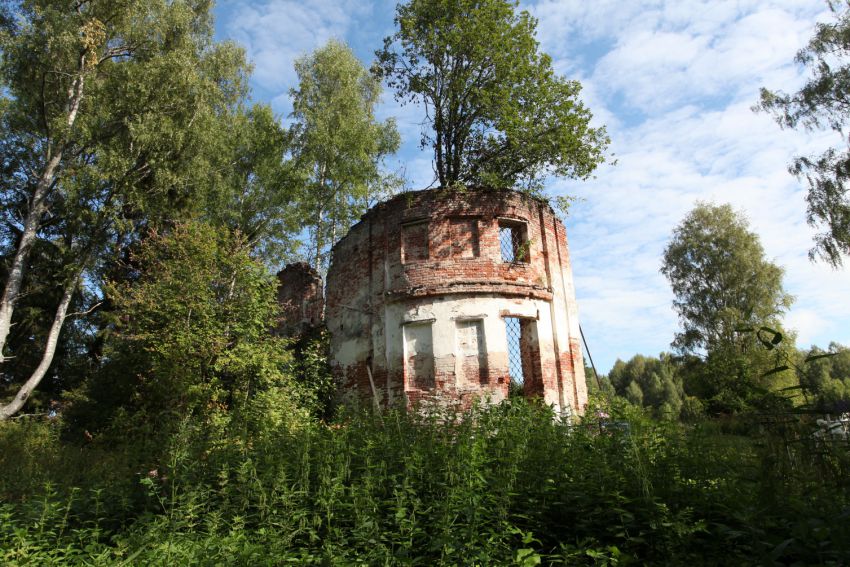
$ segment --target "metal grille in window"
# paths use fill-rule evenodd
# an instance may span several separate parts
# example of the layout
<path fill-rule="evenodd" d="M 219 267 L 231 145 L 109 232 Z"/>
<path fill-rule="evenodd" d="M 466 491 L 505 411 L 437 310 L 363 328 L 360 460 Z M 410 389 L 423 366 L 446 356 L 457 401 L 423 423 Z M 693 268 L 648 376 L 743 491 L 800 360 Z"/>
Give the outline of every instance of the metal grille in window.
<path fill-rule="evenodd" d="M 520 386 L 524 384 L 524 380 L 521 349 L 521 328 L 520 319 L 516 317 L 504 317 L 506 331 L 509 361 L 509 370 L 511 381 L 515 384 Z"/>
<path fill-rule="evenodd" d="M 519 224 L 510 223 L 500 224 L 499 231 L 500 249 L 503 262 L 527 262 L 527 246 L 523 226 Z"/>

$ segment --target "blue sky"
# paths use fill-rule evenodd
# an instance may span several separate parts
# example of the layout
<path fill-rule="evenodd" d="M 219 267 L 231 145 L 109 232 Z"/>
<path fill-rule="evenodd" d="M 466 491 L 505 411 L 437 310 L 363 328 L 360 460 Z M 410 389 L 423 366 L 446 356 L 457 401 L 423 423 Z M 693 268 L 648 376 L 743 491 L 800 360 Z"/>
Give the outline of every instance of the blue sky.
<path fill-rule="evenodd" d="M 797 298 L 785 324 L 798 332 L 798 346 L 827 345 L 831 340 L 850 345 L 850 266 L 839 272 L 807 259 L 814 231 L 805 224 L 805 189 L 786 169 L 792 155 L 813 153 L 837 141 L 833 133 L 782 131 L 768 116 L 751 112 L 761 86 L 792 91 L 804 82 L 806 74 L 792 59 L 812 34 L 815 21 L 830 19 L 823 0 L 669 0 L 542 0 L 520 4 L 538 18 L 538 39 L 559 72 L 584 84 L 582 97 L 598 123 L 607 125 L 618 164 L 602 166 L 592 181 L 552 180 L 548 190 L 552 195 L 569 194 L 582 198 L 566 220 L 582 326 L 600 372 L 606 372 L 617 359 L 667 350 L 678 325 L 668 284 L 659 271 L 661 254 L 673 228 L 698 200 L 730 204 L 745 213 L 771 259 L 786 269 L 785 288 Z M 346 41 L 367 66 L 385 36 L 392 34 L 395 2 L 334 0 L 218 0 L 217 37 L 234 39 L 244 45 L 255 68 L 252 82 L 255 100 L 269 102 L 284 121 L 290 110 L 288 91 L 295 83 L 293 60 L 334 38 Z M 404 145 L 387 166 L 404 173 L 411 188 L 422 188 L 432 183 L 431 154 L 418 148 L 422 111 L 413 105 L 401 106 L 386 91 L 379 116 L 397 118 Z"/>

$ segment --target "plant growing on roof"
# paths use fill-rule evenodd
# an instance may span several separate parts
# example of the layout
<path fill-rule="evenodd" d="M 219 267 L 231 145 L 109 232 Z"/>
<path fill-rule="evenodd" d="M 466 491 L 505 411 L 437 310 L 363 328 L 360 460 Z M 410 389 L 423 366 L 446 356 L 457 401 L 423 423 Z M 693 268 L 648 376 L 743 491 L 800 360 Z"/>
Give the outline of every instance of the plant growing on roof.
<path fill-rule="evenodd" d="M 555 74 L 550 56 L 539 52 L 535 37 L 536 21 L 525 11 L 515 12 L 516 2 L 505 0 L 411 0 L 398 6 L 395 19 L 399 31 L 386 38 L 375 67 L 395 90 L 398 100 L 423 104 L 426 117 L 420 145 L 434 149 L 434 172 L 441 186 L 476 185 L 523 188 L 533 192 L 539 191 L 544 177 L 551 174 L 580 179 L 587 178 L 604 159 L 609 139 L 604 128 L 590 126 L 592 115 L 579 99 L 580 83 Z"/>

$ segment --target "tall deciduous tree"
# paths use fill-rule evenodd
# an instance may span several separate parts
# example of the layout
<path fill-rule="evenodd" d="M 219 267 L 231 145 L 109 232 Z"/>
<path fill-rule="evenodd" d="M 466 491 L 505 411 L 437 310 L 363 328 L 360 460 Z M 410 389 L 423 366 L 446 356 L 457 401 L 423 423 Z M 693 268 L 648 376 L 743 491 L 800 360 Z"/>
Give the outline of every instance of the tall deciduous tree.
<path fill-rule="evenodd" d="M 757 235 L 749 231 L 746 219 L 729 206 L 700 203 L 692 210 L 675 230 L 663 256 L 662 272 L 670 281 L 674 295 L 674 308 L 678 313 L 682 331 L 677 333 L 673 345 L 685 358 L 685 388 L 706 402 L 709 413 L 732 413 L 781 401 L 769 391 L 773 386 L 782 386 L 791 374 L 774 372 L 787 350 L 793 350 L 793 340 L 784 339 L 780 319 L 793 300 L 782 288 L 783 269 L 766 259 Z"/>
<path fill-rule="evenodd" d="M 242 50 L 233 45 L 213 43 L 209 0 L 17 0 L 3 4 L 0 31 L 3 136 L 0 145 L 4 234 L 10 258 L 0 306 L 0 353 L 5 347 L 15 308 L 36 241 L 50 242 L 62 257 L 59 300 L 44 343 L 42 359 L 10 403 L 0 409 L 0 420 L 8 417 L 20 409 L 50 367 L 69 306 L 87 270 L 92 270 L 106 251 L 119 246 L 136 225 L 193 204 L 199 186 L 205 184 L 203 154 L 222 113 L 228 112 L 244 96 L 247 67 Z"/>
<path fill-rule="evenodd" d="M 312 243 L 310 257 L 316 269 L 324 269 L 328 249 L 366 209 L 369 201 L 389 181 L 381 174 L 380 163 L 382 158 L 397 151 L 399 137 L 394 121 L 379 122 L 375 119 L 374 108 L 381 92 L 380 81 L 370 74 L 347 46 L 334 40 L 310 55 L 296 61 L 295 66 L 299 79 L 299 87 L 291 91 L 295 123 L 292 128 L 295 158 L 307 178 L 303 210 L 310 228 Z"/>
<path fill-rule="evenodd" d="M 536 22 L 526 11 L 515 13 L 516 2 L 508 0 L 411 0 L 398 6 L 395 20 L 399 30 L 393 36 L 386 38 L 384 48 L 377 52 L 377 67 L 402 101 L 416 101 L 425 105 L 427 129 L 423 131 L 422 147 L 433 146 L 435 174 L 441 186 L 468 184 L 539 189 L 543 177 L 548 174 L 585 179 L 604 159 L 604 151 L 609 141 L 604 128 L 590 127 L 591 114 L 578 97 L 582 85 L 554 74 L 549 56 L 539 52 L 535 36 Z"/>
<path fill-rule="evenodd" d="M 803 128 L 807 130 L 831 129 L 850 142 L 848 127 L 850 123 L 850 0 L 836 0 L 828 2 L 836 20 L 817 24 L 815 34 L 804 49 L 797 54 L 795 61 L 811 69 L 811 78 L 800 90 L 791 95 L 762 88 L 760 104 L 755 108 L 770 112 L 782 128 Z M 805 178 L 809 188 L 807 195 L 807 217 L 810 225 L 825 229 L 815 237 L 815 244 L 809 254 L 812 259 L 819 257 L 836 268 L 843 263 L 843 257 L 850 253 L 850 145 L 840 148 L 830 148 L 818 156 L 795 156 L 788 170 L 799 178 Z"/>
<path fill-rule="evenodd" d="M 225 116 L 222 121 L 223 134 L 215 137 L 216 151 L 211 158 L 215 160 L 207 171 L 211 176 L 211 189 L 208 193 L 205 217 L 213 226 L 223 226 L 243 236 L 255 257 L 261 257 L 267 264 L 274 265 L 294 256 L 297 243 L 294 236 L 300 229 L 303 219 L 299 209 L 293 205 L 299 198 L 304 182 L 303 175 L 292 160 L 285 159 L 285 154 L 292 149 L 290 136 L 268 105 L 253 105 Z"/>
<path fill-rule="evenodd" d="M 736 343 L 741 336 L 740 329 L 748 326 L 754 328 L 764 326 L 779 328 L 780 318 L 792 302 L 792 297 L 784 291 L 782 285 L 783 269 L 767 260 L 757 235 L 749 230 L 747 220 L 729 205 L 715 205 L 700 202 L 674 230 L 673 235 L 664 252 L 661 271 L 670 282 L 675 297 L 673 305 L 678 314 L 683 329 L 675 338 L 674 347 L 686 354 L 712 350 Z"/>

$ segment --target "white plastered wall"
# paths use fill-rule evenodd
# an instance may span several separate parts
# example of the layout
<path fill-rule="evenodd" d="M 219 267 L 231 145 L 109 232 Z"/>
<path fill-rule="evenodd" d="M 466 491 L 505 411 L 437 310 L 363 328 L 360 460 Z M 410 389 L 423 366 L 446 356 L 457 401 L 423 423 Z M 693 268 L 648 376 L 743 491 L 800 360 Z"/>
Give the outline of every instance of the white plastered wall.
<path fill-rule="evenodd" d="M 491 375 L 508 375 L 508 345 L 503 317 L 510 316 L 536 320 L 541 364 L 545 367 L 554 368 L 556 355 L 552 338 L 553 327 L 549 302 L 525 298 L 515 298 L 490 295 L 477 297 L 459 296 L 419 300 L 388 305 L 385 313 L 386 363 L 390 372 L 401 372 L 406 358 L 404 324 L 431 322 L 432 328 L 432 343 L 436 369 L 453 370 L 456 383 L 446 385 L 455 393 L 486 393 L 479 384 L 471 384 L 459 379 L 461 359 L 458 355 L 457 322 L 477 319 L 482 321 L 487 353 L 487 362 Z M 559 412 L 562 406 L 560 392 L 547 390 L 543 400 L 548 404 L 553 404 Z M 500 401 L 503 396 L 502 391 L 495 392 L 485 391 L 492 394 L 492 401 Z"/>

